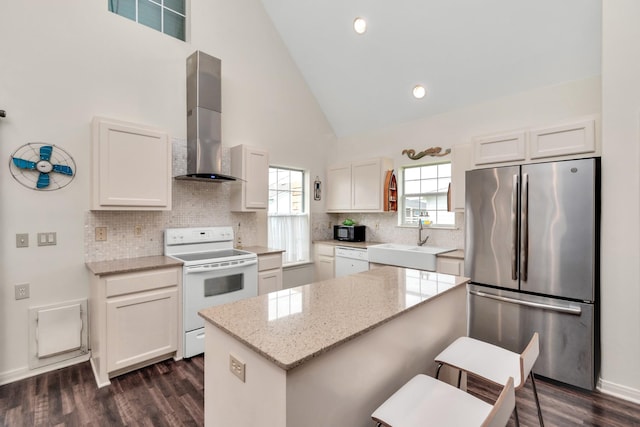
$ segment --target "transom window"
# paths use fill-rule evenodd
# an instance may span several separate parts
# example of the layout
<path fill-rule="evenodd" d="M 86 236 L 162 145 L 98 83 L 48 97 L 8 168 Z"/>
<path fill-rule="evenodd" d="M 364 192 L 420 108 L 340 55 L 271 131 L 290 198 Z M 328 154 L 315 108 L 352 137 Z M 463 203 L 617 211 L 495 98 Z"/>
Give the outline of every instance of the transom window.
<path fill-rule="evenodd" d="M 127 18 L 181 40 L 185 41 L 186 23 L 186 0 L 108 0 L 109 11 Z"/>
<path fill-rule="evenodd" d="M 268 220 L 268 246 L 273 248 L 284 249 L 283 260 L 284 264 L 296 263 L 309 261 L 310 234 L 308 213 L 306 211 L 306 196 L 305 173 L 301 170 L 287 168 L 269 167 L 269 197 Z"/>
<path fill-rule="evenodd" d="M 404 168 L 402 181 L 403 193 L 401 200 L 400 219 L 401 225 L 418 225 L 419 217 L 430 220 L 432 225 L 455 225 L 455 214 L 448 211 L 448 192 L 451 181 L 451 162 L 438 164 L 426 165 Z"/>

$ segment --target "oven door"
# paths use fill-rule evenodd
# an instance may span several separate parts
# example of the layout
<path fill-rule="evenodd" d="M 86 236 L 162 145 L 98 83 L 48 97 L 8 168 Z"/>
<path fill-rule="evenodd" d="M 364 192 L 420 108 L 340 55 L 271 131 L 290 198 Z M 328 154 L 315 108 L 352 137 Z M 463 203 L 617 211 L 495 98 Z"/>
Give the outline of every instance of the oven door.
<path fill-rule="evenodd" d="M 255 296 L 257 295 L 257 259 L 243 261 L 242 265 L 218 266 L 192 266 L 184 268 L 183 292 L 184 328 L 185 332 L 204 327 L 204 320 L 198 315 L 198 311 L 212 306 L 219 305 Z"/>

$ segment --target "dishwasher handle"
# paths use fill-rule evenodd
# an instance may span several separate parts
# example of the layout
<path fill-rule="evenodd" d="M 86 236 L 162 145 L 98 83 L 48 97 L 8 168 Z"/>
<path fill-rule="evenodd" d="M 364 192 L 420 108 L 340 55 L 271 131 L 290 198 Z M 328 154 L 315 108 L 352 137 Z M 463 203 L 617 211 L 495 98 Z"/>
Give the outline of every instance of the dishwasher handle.
<path fill-rule="evenodd" d="M 563 306 L 541 303 L 496 295 L 484 293 L 484 292 L 473 290 L 469 290 L 470 295 L 496 300 L 501 302 L 505 302 L 536 308 L 553 311 L 564 313 L 566 314 L 581 315 L 582 311 L 581 307 L 571 305 L 567 306 Z"/>

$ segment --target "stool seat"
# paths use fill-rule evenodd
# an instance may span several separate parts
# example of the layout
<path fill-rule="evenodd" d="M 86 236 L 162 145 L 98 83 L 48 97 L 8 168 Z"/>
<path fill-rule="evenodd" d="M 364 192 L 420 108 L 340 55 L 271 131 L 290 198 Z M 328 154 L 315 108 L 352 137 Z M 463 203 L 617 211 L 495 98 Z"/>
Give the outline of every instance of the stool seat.
<path fill-rule="evenodd" d="M 472 373 L 488 380 L 498 385 L 504 385 L 509 377 L 514 377 L 514 388 L 519 389 L 523 383 L 523 374 L 520 370 L 520 354 L 505 349 L 492 344 L 481 341 L 468 337 L 460 337 L 434 358 L 437 363 L 444 363 L 457 369 Z"/>
<path fill-rule="evenodd" d="M 519 354 L 489 343 L 468 337 L 461 337 L 457 339 L 434 358 L 439 365 L 436 374 L 437 379 L 442 365 L 447 365 L 459 370 L 482 378 L 497 385 L 504 385 L 508 378 L 514 378 L 515 389 L 523 388 L 528 377 L 530 377 L 538 413 L 539 425 L 544 427 L 542 413 L 535 383 L 535 379 L 532 369 L 539 355 L 539 334 L 535 332 L 525 349 Z M 519 426 L 517 407 L 515 411 L 516 419 L 516 425 Z M 460 373 L 458 379 L 458 387 L 460 384 Z"/>
<path fill-rule="evenodd" d="M 423 374 L 419 374 L 414 377 L 377 408 L 372 415 L 372 419 L 383 425 L 395 427 L 421 427 L 430 426 L 449 427 L 495 425 L 505 425 L 515 405 L 515 397 L 513 383 L 513 379 L 509 379 L 499 398 L 493 406 L 461 390 L 450 385 Z M 489 419 L 493 419 L 497 424 L 482 424 Z"/>

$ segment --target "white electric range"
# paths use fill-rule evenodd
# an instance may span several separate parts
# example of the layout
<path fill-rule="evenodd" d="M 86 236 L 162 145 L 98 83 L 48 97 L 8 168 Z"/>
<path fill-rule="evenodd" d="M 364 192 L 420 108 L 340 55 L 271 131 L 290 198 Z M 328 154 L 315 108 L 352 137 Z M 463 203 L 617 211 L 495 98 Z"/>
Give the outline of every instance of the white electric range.
<path fill-rule="evenodd" d="M 183 261 L 183 311 L 184 357 L 190 357 L 204 352 L 204 320 L 196 313 L 205 308 L 257 296 L 257 254 L 233 248 L 234 236 L 232 227 L 224 227 L 176 228 L 165 229 L 164 246 L 164 255 Z"/>

